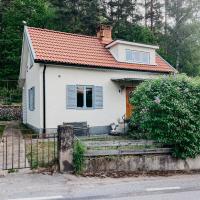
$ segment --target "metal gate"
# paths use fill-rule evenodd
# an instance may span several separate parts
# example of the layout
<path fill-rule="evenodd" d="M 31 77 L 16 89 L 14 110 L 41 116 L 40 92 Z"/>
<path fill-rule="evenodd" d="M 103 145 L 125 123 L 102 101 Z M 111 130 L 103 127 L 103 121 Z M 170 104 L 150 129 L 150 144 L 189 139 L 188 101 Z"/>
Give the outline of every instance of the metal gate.
<path fill-rule="evenodd" d="M 36 134 L 22 134 L 16 134 L 22 130 L 16 130 L 16 129 L 11 131 L 11 134 L 6 135 L 1 138 L 0 147 L 0 170 L 10 170 L 27 168 L 34 169 L 32 168 L 44 167 L 48 167 L 53 165 L 57 163 L 58 159 L 58 137 L 57 133 L 46 134 L 41 136 L 42 135 Z"/>

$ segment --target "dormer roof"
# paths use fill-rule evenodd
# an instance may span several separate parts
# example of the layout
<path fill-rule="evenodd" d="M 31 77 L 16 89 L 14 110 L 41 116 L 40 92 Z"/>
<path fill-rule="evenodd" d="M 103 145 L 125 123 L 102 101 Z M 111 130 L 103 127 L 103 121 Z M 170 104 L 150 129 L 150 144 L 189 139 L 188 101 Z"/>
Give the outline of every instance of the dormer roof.
<path fill-rule="evenodd" d="M 132 42 L 121 40 L 115 40 L 113 41 L 107 45 L 106 44 L 106 48 L 110 48 L 117 44 L 121 44 L 133 46 L 142 47 L 152 49 L 159 49 L 159 46 L 145 44 Z"/>

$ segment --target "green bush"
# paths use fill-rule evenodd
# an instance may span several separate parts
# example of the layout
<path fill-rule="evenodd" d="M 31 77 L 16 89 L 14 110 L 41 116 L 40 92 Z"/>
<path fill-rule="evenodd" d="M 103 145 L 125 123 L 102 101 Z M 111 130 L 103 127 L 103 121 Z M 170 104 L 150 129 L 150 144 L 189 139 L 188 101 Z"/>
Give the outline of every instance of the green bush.
<path fill-rule="evenodd" d="M 145 81 L 138 86 L 132 95 L 130 101 L 134 106 L 134 111 L 131 119 L 129 132 L 131 136 L 138 139 L 140 138 L 151 139 L 168 146 L 172 147 L 172 154 L 176 157 L 184 159 L 188 157 L 194 158 L 196 155 L 200 154 L 200 78 L 195 79 L 189 78 L 184 75 L 175 76 L 165 77 L 154 80 Z"/>
<path fill-rule="evenodd" d="M 11 105 L 13 103 L 21 103 L 22 99 L 21 89 L 17 88 L 11 89 L 9 89 L 5 87 L 1 88 L 0 86 L 0 104 Z"/>
<path fill-rule="evenodd" d="M 76 174 L 81 174 L 83 172 L 85 164 L 85 159 L 84 155 L 85 151 L 85 147 L 80 141 L 76 141 L 74 144 L 73 153 L 73 162 L 74 170 Z"/>

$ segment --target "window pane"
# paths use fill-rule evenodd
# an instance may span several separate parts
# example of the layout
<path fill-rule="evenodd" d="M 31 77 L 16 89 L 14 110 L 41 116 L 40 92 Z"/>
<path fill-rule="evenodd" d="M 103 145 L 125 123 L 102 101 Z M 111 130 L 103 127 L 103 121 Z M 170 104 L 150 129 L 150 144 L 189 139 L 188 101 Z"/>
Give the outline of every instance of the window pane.
<path fill-rule="evenodd" d="M 149 64 L 150 60 L 149 62 L 150 59 L 149 57 L 150 57 L 149 53 L 145 52 L 143 52 L 142 61 L 143 63 L 148 64 Z"/>
<path fill-rule="evenodd" d="M 138 63 L 140 63 L 140 52 L 138 51 L 134 51 L 134 61 Z"/>
<path fill-rule="evenodd" d="M 132 61 L 133 59 L 133 55 L 131 54 L 133 54 L 131 50 L 126 49 L 126 60 L 128 61 Z"/>
<path fill-rule="evenodd" d="M 77 107 L 83 107 L 84 105 L 84 87 L 82 86 L 78 86 L 77 89 Z"/>
<path fill-rule="evenodd" d="M 92 107 L 92 88 L 87 87 L 86 90 L 86 107 Z"/>

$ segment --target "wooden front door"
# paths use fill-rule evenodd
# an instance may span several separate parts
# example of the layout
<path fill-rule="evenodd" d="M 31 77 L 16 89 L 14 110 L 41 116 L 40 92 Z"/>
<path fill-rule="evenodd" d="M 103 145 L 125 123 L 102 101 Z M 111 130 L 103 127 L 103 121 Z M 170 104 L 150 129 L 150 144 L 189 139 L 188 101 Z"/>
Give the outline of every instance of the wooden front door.
<path fill-rule="evenodd" d="M 133 93 L 134 87 L 126 87 L 126 118 L 129 119 L 131 117 L 133 109 L 133 106 L 131 105 L 129 100 L 130 100 L 131 95 L 132 91 Z"/>

